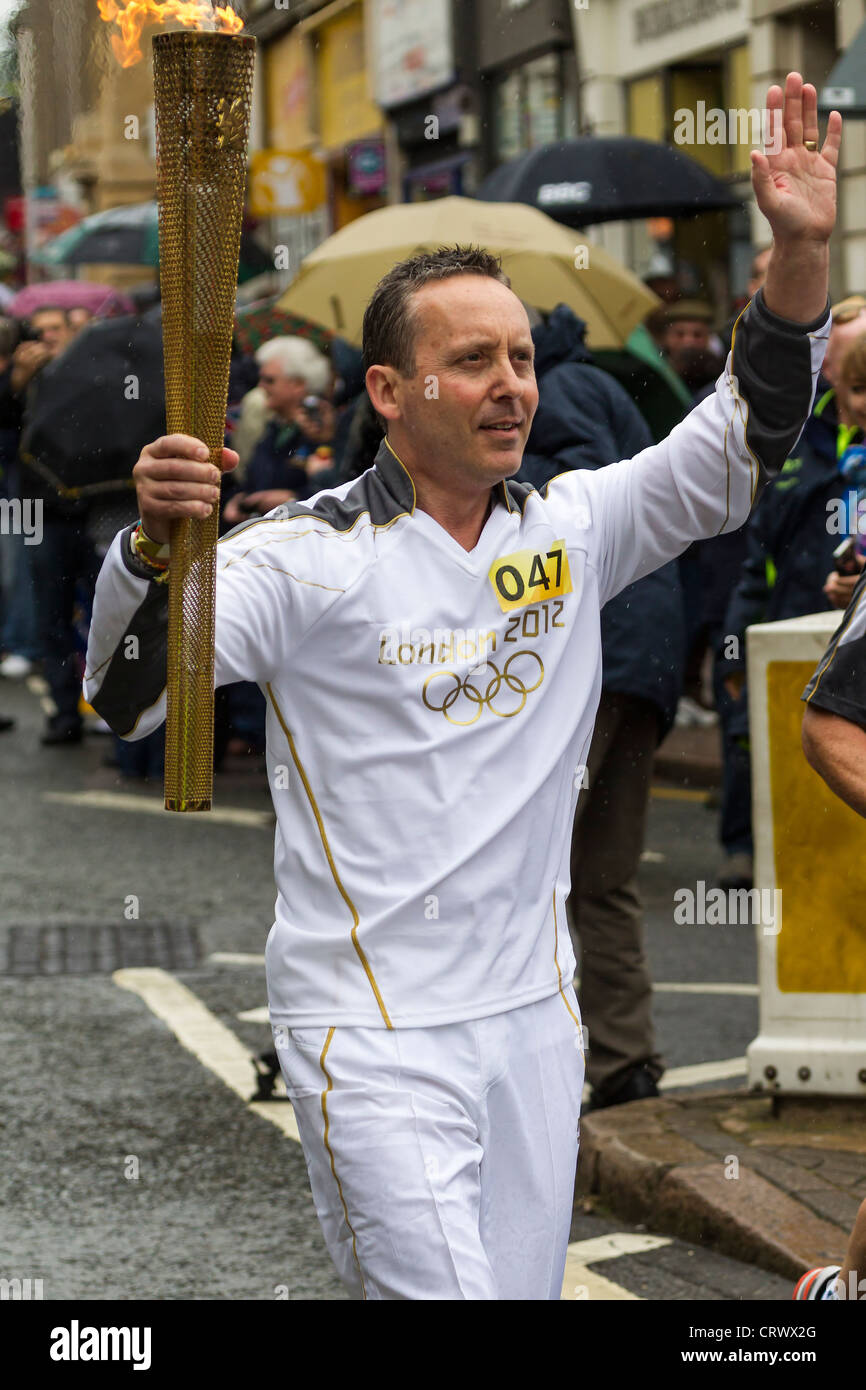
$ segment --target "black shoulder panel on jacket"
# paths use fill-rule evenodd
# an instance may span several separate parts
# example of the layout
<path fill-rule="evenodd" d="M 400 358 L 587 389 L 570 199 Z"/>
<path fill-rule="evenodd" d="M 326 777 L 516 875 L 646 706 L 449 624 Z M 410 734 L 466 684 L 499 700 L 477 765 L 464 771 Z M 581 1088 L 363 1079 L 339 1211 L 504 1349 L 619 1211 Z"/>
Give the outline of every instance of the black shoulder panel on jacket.
<path fill-rule="evenodd" d="M 827 309 L 812 323 L 799 325 L 782 318 L 766 307 L 760 289 L 735 324 L 732 347 L 732 371 L 738 393 L 748 405 L 746 442 L 765 474 L 771 477 L 778 473 L 797 441 L 809 412 L 812 394 L 811 337 L 827 320 Z"/>
<path fill-rule="evenodd" d="M 116 734 L 127 737 L 134 729 L 142 714 L 158 701 L 166 684 L 168 610 L 168 589 L 164 583 L 151 583 L 145 595 L 113 653 L 98 691 L 92 701 L 92 706 Z M 134 527 L 128 527 L 121 535 L 121 552 L 124 563 L 131 572 L 142 577 L 150 577 L 146 572 L 142 575 L 140 562 L 129 554 L 129 537 Z M 132 637 L 136 644 L 130 649 L 127 642 Z"/>
<path fill-rule="evenodd" d="M 367 514 L 374 526 L 386 526 L 402 515 L 412 514 L 415 506 L 415 488 L 410 476 L 383 439 L 373 466 L 357 479 L 342 498 L 328 491 L 308 503 L 285 503 L 268 513 L 265 519 L 269 521 L 291 520 L 300 517 L 319 518 L 340 532 L 351 530 L 361 516 Z M 248 527 L 259 524 L 264 518 L 251 518 L 229 531 L 220 541 L 237 535 Z"/>

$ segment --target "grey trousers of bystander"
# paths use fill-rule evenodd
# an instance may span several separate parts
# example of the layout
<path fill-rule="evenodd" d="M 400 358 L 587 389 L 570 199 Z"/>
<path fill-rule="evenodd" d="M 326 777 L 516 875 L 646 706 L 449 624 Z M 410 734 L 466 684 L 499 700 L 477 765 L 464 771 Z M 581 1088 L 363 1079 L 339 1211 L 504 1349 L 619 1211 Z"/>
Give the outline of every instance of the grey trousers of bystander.
<path fill-rule="evenodd" d="M 593 1089 L 593 1100 L 602 1100 L 616 1090 L 636 1067 L 643 1066 L 656 1082 L 664 1072 L 664 1061 L 656 1049 L 652 1015 L 652 986 L 644 943 L 643 908 L 636 877 L 643 848 L 654 753 L 658 742 L 658 716 L 654 705 L 644 699 L 603 690 L 587 763 L 586 782 L 578 801 L 572 836 L 571 865 L 572 889 L 567 905 L 569 927 L 580 973 L 579 1001 L 588 1040 L 587 1078 Z"/>

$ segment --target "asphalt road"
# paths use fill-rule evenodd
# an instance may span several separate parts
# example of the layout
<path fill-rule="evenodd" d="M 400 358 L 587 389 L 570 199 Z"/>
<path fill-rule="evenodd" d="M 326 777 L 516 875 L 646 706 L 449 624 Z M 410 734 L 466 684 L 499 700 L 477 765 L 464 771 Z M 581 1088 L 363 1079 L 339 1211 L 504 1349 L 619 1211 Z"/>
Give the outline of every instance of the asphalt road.
<path fill-rule="evenodd" d="M 272 828 L 265 780 L 254 763 L 216 778 L 214 815 L 184 818 L 161 813 L 161 788 L 123 785 L 103 762 L 112 740 L 91 735 L 78 748 L 42 749 L 37 742 L 43 716 L 33 689 L 0 681 L 0 712 L 15 715 L 18 727 L 0 738 L 0 884 L 0 1068 L 4 1100 L 0 1120 L 0 1277 L 42 1279 L 45 1299 L 341 1299 L 345 1297 L 321 1242 L 300 1148 L 282 1126 L 291 1107 L 274 1101 L 270 1119 L 247 1105 L 246 1057 L 270 1045 L 262 954 L 272 918 Z M 670 1069 L 741 1058 L 757 1027 L 757 998 L 748 993 L 682 993 L 666 985 L 755 984 L 755 933 L 747 927 L 676 926 L 672 893 L 702 877 L 710 882 L 718 860 L 714 817 L 699 801 L 653 797 L 643 880 L 659 1039 Z M 647 1235 L 597 1208 L 575 1214 L 572 1296 L 681 1300 L 790 1298 L 786 1281 L 678 1241 L 647 1242 Z M 200 957 L 142 975 L 135 960 L 110 959 L 118 941 L 156 932 L 160 924 L 197 931 Z M 105 952 L 100 973 L 66 974 L 56 926 L 78 930 L 81 951 L 98 938 Z M 204 1030 L 196 1053 L 184 1044 L 180 1014 L 164 1015 L 146 992 L 155 979 L 174 1010 L 191 1007 Z M 44 973 L 27 976 L 4 973 L 29 949 L 42 951 Z M 614 1252 L 583 1242 L 621 1236 Z"/>

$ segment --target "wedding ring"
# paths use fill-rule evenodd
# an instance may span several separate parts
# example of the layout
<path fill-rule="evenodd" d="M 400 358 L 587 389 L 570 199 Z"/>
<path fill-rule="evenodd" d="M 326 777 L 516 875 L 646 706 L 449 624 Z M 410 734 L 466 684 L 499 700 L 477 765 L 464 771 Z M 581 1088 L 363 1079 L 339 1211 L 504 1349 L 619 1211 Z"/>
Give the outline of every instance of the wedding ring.
<path fill-rule="evenodd" d="M 805 149 L 813 152 L 817 150 L 817 140 L 804 140 L 804 147 Z"/>

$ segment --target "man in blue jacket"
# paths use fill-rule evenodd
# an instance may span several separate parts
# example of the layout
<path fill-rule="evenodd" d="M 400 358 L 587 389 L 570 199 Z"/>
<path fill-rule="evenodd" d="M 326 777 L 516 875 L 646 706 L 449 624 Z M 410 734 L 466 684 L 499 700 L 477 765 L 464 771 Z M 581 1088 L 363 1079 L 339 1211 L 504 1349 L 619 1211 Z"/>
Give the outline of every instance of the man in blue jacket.
<path fill-rule="evenodd" d="M 651 1012 L 652 987 L 643 941 L 643 908 L 637 884 L 655 749 L 673 722 L 684 670 L 684 612 L 677 564 L 672 562 L 626 588 L 602 609 L 603 690 L 572 835 L 569 923 L 576 955 L 580 946 L 580 1006 L 589 1044 L 587 1067 L 594 1109 L 654 1095 L 665 1066 L 656 1048 Z M 540 488 L 552 477 L 569 469 L 596 469 L 639 452 L 654 441 L 642 416 L 617 380 L 594 365 L 584 342 L 585 325 L 562 303 L 533 332 L 539 400 L 519 478 Z"/>

